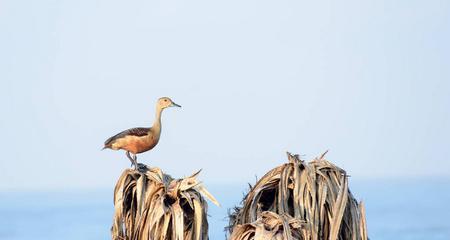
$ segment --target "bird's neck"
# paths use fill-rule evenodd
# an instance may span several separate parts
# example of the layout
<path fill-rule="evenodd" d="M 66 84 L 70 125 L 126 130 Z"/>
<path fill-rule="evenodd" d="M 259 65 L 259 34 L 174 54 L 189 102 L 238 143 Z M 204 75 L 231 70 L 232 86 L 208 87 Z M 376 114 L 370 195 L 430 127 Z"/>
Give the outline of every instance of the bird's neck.
<path fill-rule="evenodd" d="M 156 110 L 156 114 L 154 122 L 152 128 L 153 131 L 159 134 L 161 131 L 161 117 L 163 109 L 161 108 L 157 108 Z"/>

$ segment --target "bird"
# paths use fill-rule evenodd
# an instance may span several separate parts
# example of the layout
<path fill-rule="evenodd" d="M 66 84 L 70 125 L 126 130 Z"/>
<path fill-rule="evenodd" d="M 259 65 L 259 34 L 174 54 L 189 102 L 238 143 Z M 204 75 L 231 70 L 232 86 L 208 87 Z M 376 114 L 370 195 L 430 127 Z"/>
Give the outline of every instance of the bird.
<path fill-rule="evenodd" d="M 155 119 L 153 124 L 150 128 L 142 127 L 131 128 L 123 131 L 109 138 L 105 141 L 103 149 L 122 150 L 126 151 L 126 155 L 131 162 L 131 164 L 136 170 L 138 164 L 136 155 L 150 150 L 154 148 L 158 143 L 160 138 L 161 132 L 161 116 L 164 109 L 171 107 L 177 107 L 181 108 L 181 106 L 172 101 L 169 97 L 162 97 L 157 100 L 156 107 L 156 114 Z"/>

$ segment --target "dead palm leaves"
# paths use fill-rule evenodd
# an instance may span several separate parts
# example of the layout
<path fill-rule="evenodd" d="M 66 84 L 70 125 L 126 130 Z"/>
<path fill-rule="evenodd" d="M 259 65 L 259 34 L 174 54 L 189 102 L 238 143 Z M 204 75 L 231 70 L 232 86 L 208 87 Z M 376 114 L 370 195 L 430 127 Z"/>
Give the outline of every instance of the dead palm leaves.
<path fill-rule="evenodd" d="M 294 218 L 288 215 L 279 215 L 273 212 L 265 211 L 260 214 L 260 216 L 256 222 L 239 225 L 236 225 L 234 228 L 230 239 L 235 240 L 264 239 L 302 239 L 302 231 L 306 231 L 306 226 L 307 226 L 305 222 Z"/>
<path fill-rule="evenodd" d="M 294 239 L 320 240 L 324 239 L 335 240 L 342 239 L 367 240 L 367 234 L 363 204 L 358 204 L 348 189 L 348 183 L 345 171 L 325 160 L 323 155 L 307 164 L 299 159 L 298 155 L 292 155 L 288 153 L 289 163 L 276 167 L 261 178 L 245 197 L 241 208 L 237 208 L 234 213 L 230 215 L 230 240 Z"/>
<path fill-rule="evenodd" d="M 364 208 L 362 202 L 358 204 L 348 189 L 348 179 L 345 171 L 325 160 L 323 155 L 308 163 L 303 162 L 297 155 L 288 154 L 289 162 L 273 169 L 264 175 L 250 190 L 243 201 L 243 206 L 237 209 L 230 215 L 229 240 L 348 240 L 368 240 L 367 233 Z M 111 230 L 113 239 L 118 240 L 124 239 L 129 240 L 208 240 L 208 225 L 206 217 L 207 205 L 203 197 L 207 198 L 218 205 L 217 201 L 196 179 L 198 172 L 189 177 L 182 179 L 175 179 L 165 174 L 158 168 L 148 168 L 140 163 L 139 170 L 125 170 L 116 184 L 114 196 L 115 212 L 113 225 Z"/>
<path fill-rule="evenodd" d="M 114 200 L 115 212 L 112 229 L 112 238 L 116 240 L 122 239 L 131 240 L 145 240 L 149 239 L 156 240 L 162 239 L 175 240 L 203 240 L 208 239 L 207 204 L 202 196 L 206 197 L 214 203 L 218 205 L 217 201 L 196 179 L 198 172 L 189 177 L 182 179 L 174 179 L 168 175 L 164 174 L 159 168 L 148 168 L 140 163 L 139 171 L 128 169 L 123 172 L 116 185 L 114 193 Z"/>

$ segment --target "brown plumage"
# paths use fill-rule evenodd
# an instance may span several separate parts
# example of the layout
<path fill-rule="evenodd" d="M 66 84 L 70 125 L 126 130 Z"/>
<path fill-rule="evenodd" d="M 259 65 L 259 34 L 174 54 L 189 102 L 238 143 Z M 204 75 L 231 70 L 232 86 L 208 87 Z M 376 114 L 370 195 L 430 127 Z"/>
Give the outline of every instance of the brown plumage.
<path fill-rule="evenodd" d="M 158 143 L 160 138 L 161 130 L 161 116 L 162 112 L 165 108 L 172 107 L 181 107 L 181 106 L 173 102 L 170 98 L 166 97 L 162 97 L 157 101 L 156 108 L 156 117 L 154 122 L 151 128 L 145 128 L 141 127 L 137 128 L 132 128 L 121 132 L 107 139 L 104 144 L 104 149 L 108 148 L 114 150 L 125 150 L 127 156 L 135 167 L 137 167 L 137 159 L 136 154 L 148 151 L 154 148 Z M 130 155 L 131 152 L 134 156 L 132 158 Z"/>
<path fill-rule="evenodd" d="M 140 153 L 145 151 L 147 151 L 143 149 L 137 150 L 132 150 L 132 148 L 137 148 L 137 146 L 131 146 L 120 144 L 115 144 L 119 142 L 118 141 L 127 139 L 131 140 L 132 138 L 137 144 L 140 141 L 144 142 L 147 139 L 145 138 L 149 133 L 151 129 L 152 128 L 145 128 L 139 127 L 141 128 L 132 128 L 121 132 L 113 136 L 106 140 L 104 144 L 106 146 L 103 148 L 110 148 L 115 150 L 120 149 L 119 145 L 123 147 L 124 148 L 130 148 L 128 149 L 124 149 L 133 153 L 134 154 Z M 149 150 L 151 149 L 146 149 Z"/>

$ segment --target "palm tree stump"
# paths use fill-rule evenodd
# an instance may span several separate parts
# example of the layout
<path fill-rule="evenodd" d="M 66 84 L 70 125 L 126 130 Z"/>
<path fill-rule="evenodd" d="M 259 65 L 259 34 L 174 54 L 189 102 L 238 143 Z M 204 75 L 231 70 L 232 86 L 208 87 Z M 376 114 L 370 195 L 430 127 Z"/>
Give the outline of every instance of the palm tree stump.
<path fill-rule="evenodd" d="M 111 231 L 113 240 L 180 240 L 184 239 L 189 240 L 208 240 L 207 204 L 203 197 L 207 198 L 214 203 L 218 205 L 217 201 L 202 185 L 196 178 L 200 171 L 187 178 L 181 179 L 174 179 L 170 176 L 164 173 L 158 168 L 150 168 L 140 163 L 137 170 L 132 169 L 128 169 L 124 171 L 118 180 L 114 192 L 114 202 L 115 212 Z"/>
<path fill-rule="evenodd" d="M 345 171 L 324 159 L 325 153 L 320 157 L 308 163 L 300 160 L 299 156 L 288 153 L 289 162 L 273 169 L 264 175 L 250 190 L 243 200 L 242 207 L 237 207 L 230 217 L 229 231 L 231 240 L 269 240 L 273 239 L 306 240 L 345 240 L 349 239 L 360 240 L 368 240 L 365 217 L 365 211 L 362 203 L 358 203 L 348 189 L 348 177 Z"/>

